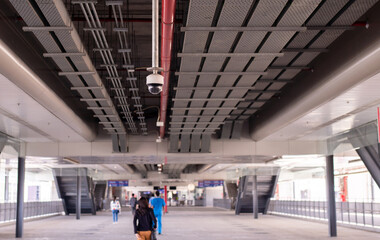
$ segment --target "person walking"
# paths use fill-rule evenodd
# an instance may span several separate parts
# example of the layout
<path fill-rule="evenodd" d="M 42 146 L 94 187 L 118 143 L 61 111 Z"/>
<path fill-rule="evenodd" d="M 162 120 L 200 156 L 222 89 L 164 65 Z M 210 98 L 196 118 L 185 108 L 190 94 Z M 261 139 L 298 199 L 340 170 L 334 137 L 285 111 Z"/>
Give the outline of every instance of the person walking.
<path fill-rule="evenodd" d="M 162 219 L 163 207 L 165 206 L 165 202 L 164 199 L 160 198 L 160 192 L 158 191 L 157 190 L 155 194 L 156 196 L 156 197 L 151 199 L 150 202 L 150 204 L 153 208 L 154 214 L 157 219 L 157 224 L 158 222 L 157 229 L 159 235 L 162 234 Z"/>
<path fill-rule="evenodd" d="M 137 200 L 133 193 L 132 192 L 132 197 L 130 198 L 130 202 L 132 213 L 132 215 L 135 215 L 136 209 L 136 204 Z"/>
<path fill-rule="evenodd" d="M 113 220 L 113 224 L 119 223 L 118 222 L 118 215 L 121 211 L 121 209 L 120 202 L 116 200 L 116 196 L 113 197 L 113 201 L 111 201 L 110 205 L 110 209 L 112 210 Z"/>
<path fill-rule="evenodd" d="M 154 215 L 153 211 L 148 205 L 148 200 L 143 197 L 139 199 L 138 204 L 139 208 L 136 211 L 133 221 L 134 228 L 134 232 L 137 238 L 137 240 L 151 240 L 151 235 L 154 230 L 156 229 L 152 225 L 157 226 L 157 221 Z"/>

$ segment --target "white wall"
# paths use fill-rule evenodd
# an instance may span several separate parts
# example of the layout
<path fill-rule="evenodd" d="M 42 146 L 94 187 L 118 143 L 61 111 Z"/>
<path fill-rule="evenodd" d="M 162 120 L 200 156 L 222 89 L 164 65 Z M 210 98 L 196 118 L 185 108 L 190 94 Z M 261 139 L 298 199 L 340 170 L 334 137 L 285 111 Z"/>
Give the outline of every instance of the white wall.
<path fill-rule="evenodd" d="M 206 206 L 209 207 L 213 207 L 213 199 L 219 199 L 223 198 L 223 186 L 219 186 L 217 187 L 209 187 L 205 188 L 206 202 Z"/>

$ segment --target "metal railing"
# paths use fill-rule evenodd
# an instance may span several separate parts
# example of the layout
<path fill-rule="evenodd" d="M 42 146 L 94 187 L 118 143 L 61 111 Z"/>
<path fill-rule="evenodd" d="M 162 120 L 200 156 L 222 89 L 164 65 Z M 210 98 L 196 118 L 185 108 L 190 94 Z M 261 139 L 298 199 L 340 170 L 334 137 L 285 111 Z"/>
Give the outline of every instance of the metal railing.
<path fill-rule="evenodd" d="M 345 224 L 376 228 L 380 228 L 380 203 L 374 202 L 366 202 L 362 201 L 360 202 L 337 202 L 336 205 L 337 222 Z M 327 201 L 304 201 L 282 200 L 271 200 L 269 206 L 268 213 L 273 214 L 277 214 L 312 219 L 327 221 Z"/>
<path fill-rule="evenodd" d="M 45 202 L 25 202 L 24 205 L 24 219 L 34 218 L 37 217 L 50 215 L 57 214 L 63 212 L 63 206 L 62 201 L 47 201 Z M 14 202 L 11 202 L 7 203 L 0 203 L 0 223 L 4 222 L 15 221 L 16 219 L 16 203 Z"/>

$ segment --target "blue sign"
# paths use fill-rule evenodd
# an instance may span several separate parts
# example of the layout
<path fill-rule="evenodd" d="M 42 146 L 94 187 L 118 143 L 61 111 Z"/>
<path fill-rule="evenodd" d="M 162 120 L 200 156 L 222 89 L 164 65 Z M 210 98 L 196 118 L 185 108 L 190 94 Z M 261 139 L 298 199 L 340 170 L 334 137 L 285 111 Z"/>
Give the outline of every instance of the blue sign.
<path fill-rule="evenodd" d="M 129 183 L 128 180 L 113 181 L 112 179 L 112 181 L 108 181 L 108 186 L 111 187 L 122 187 L 130 185 L 127 183 Z"/>
<path fill-rule="evenodd" d="M 223 186 L 224 182 L 223 180 L 206 180 L 202 181 L 198 181 L 198 187 L 201 188 L 210 187 Z"/>

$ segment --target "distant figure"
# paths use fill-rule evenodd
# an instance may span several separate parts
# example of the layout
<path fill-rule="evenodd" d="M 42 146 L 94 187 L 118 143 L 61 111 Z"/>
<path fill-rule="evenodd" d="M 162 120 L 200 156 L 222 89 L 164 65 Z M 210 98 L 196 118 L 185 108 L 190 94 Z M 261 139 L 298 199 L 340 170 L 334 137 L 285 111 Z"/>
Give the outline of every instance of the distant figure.
<path fill-rule="evenodd" d="M 130 199 L 130 203 L 132 211 L 132 214 L 135 215 L 136 209 L 136 204 L 137 200 L 133 193 L 132 192 L 132 197 Z"/>
<path fill-rule="evenodd" d="M 116 196 L 113 197 L 113 201 L 111 201 L 110 205 L 110 209 L 112 210 L 113 218 L 113 224 L 117 223 L 118 221 L 118 215 L 121 211 L 121 209 L 120 202 L 116 200 Z"/>
<path fill-rule="evenodd" d="M 155 228 L 153 228 L 153 223 L 155 227 L 156 225 L 157 227 L 157 221 L 151 208 L 149 208 L 147 199 L 143 197 L 139 199 L 138 204 L 139 206 L 135 213 L 133 222 L 135 234 L 138 240 L 151 240 L 151 235 Z"/>
<path fill-rule="evenodd" d="M 162 232 L 162 222 L 161 220 L 162 216 L 163 208 L 165 205 L 165 201 L 161 198 L 160 197 L 160 192 L 158 191 L 155 192 L 156 197 L 151 199 L 150 202 L 150 204 L 153 208 L 154 214 L 157 219 L 158 224 L 157 226 L 159 236 Z"/>

